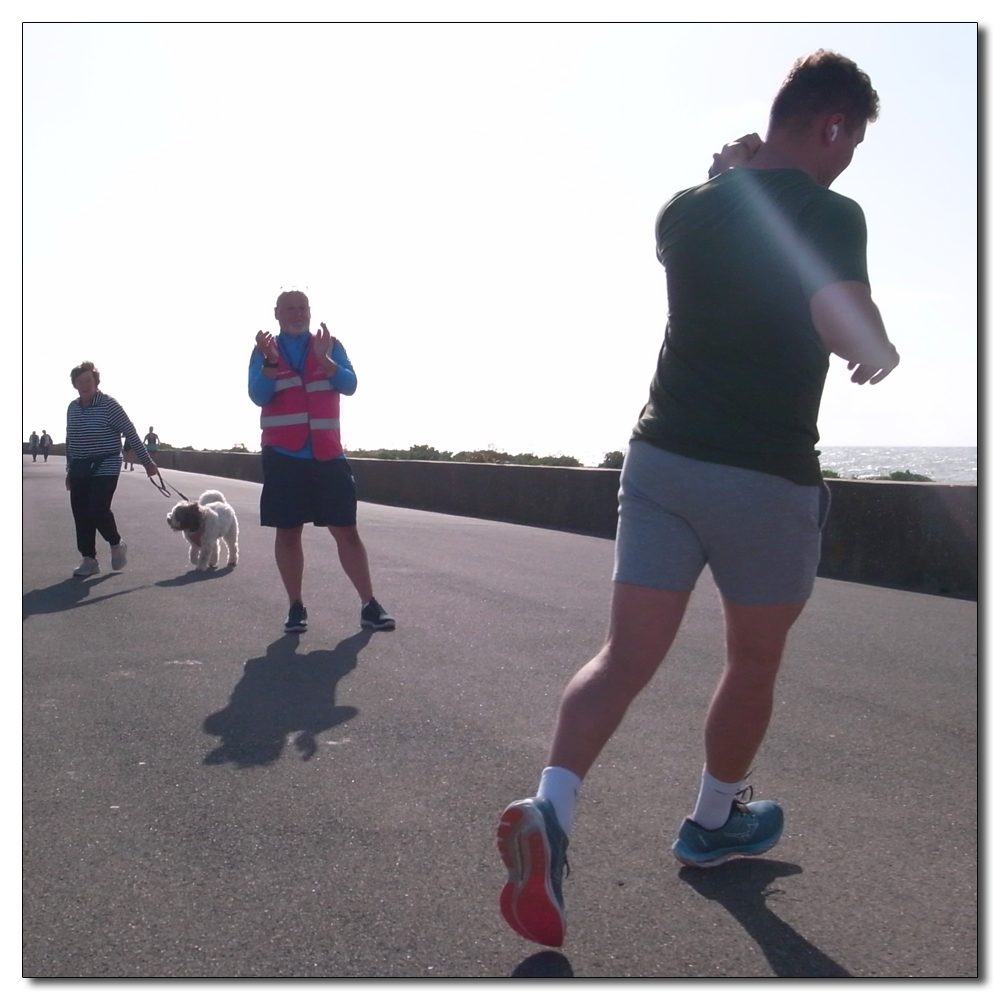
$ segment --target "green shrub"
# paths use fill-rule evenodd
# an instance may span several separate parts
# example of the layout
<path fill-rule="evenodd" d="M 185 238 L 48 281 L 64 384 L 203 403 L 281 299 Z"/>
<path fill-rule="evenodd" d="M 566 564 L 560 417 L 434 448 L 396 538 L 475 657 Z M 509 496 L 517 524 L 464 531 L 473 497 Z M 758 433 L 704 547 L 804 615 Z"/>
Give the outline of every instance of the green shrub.
<path fill-rule="evenodd" d="M 407 450 L 381 449 L 366 450 L 353 448 L 349 453 L 352 457 L 391 460 L 425 460 L 496 464 L 535 465 L 545 465 L 581 467 L 582 463 L 573 456 L 554 455 L 539 457 L 531 453 L 523 453 L 512 455 L 491 448 L 454 453 L 438 450 L 428 445 L 413 445 Z"/>
<path fill-rule="evenodd" d="M 902 471 L 897 470 L 884 477 L 876 477 L 885 480 L 916 482 L 933 482 L 934 480 L 930 477 L 920 474 L 913 473 L 908 470 Z"/>

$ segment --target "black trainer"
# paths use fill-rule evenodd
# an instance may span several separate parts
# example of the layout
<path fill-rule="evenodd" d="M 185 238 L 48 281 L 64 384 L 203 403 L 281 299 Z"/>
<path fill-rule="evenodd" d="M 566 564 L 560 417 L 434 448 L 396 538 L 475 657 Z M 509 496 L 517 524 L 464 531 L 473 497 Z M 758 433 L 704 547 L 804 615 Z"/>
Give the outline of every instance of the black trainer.
<path fill-rule="evenodd" d="M 284 627 L 286 633 L 295 632 L 303 632 L 307 630 L 307 611 L 301 601 L 295 601 L 290 607 Z"/>
<path fill-rule="evenodd" d="M 373 598 L 361 608 L 361 626 L 377 630 L 393 630 L 395 626 L 395 619 L 385 611 L 378 601 Z"/>

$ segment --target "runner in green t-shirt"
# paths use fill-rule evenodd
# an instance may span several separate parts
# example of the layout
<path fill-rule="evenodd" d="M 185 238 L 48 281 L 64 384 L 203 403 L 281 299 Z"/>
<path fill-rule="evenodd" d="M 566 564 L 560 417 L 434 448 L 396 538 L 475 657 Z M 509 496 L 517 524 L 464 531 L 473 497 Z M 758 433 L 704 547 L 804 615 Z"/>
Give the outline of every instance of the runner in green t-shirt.
<path fill-rule="evenodd" d="M 813 324 L 809 303 L 814 293 L 835 282 L 867 283 L 865 220 L 859 205 L 818 183 L 800 169 L 735 167 L 673 197 L 661 211 L 656 226 L 657 256 L 666 269 L 670 316 L 649 399 L 632 437 L 693 458 L 780 475 L 802 485 L 820 485 L 817 419 L 830 353 Z"/>
<path fill-rule="evenodd" d="M 831 352 L 847 360 L 853 383 L 875 385 L 899 363 L 870 294 L 866 272 L 864 216 L 857 204 L 827 189 L 848 165 L 879 109 L 869 77 L 845 57 L 821 50 L 797 62 L 773 101 L 766 141 L 747 135 L 716 154 L 709 181 L 672 197 L 656 219 L 657 256 L 666 269 L 669 309 L 666 335 L 648 399 L 636 425 L 622 472 L 611 616 L 607 642 L 564 689 L 547 763 L 535 796 L 511 803 L 501 816 L 496 839 L 508 876 L 500 897 L 501 914 L 515 932 L 549 947 L 561 947 L 565 929 L 562 877 L 580 784 L 636 697 L 661 664 L 678 632 L 694 584 L 707 563 L 721 592 L 726 620 L 727 661 L 707 714 L 701 785 L 693 812 L 681 823 L 672 851 L 683 864 L 708 868 L 737 857 L 763 854 L 777 843 L 783 830 L 783 810 L 772 800 L 747 801 L 746 777 L 769 724 L 775 682 L 787 634 L 812 592 L 828 495 L 818 467 L 816 418 Z"/>

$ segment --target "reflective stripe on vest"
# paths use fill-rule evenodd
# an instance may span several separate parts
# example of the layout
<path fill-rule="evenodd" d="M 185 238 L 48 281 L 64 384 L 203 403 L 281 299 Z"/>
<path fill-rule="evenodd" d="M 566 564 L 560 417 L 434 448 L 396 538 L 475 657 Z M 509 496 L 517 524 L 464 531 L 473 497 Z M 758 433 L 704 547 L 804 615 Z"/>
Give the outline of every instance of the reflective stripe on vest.
<path fill-rule="evenodd" d="M 297 424 L 304 424 L 308 422 L 308 414 L 304 412 L 269 416 L 261 416 L 260 424 L 262 428 L 269 427 L 287 426 Z"/>
<path fill-rule="evenodd" d="M 335 418 L 330 419 L 326 418 L 314 418 L 309 420 L 309 425 L 311 429 L 339 429 L 340 425 L 340 420 Z"/>
<path fill-rule="evenodd" d="M 274 391 L 276 392 L 294 386 L 302 385 L 302 380 L 297 376 L 285 378 L 275 380 L 274 385 Z"/>
<path fill-rule="evenodd" d="M 327 378 L 323 380 L 304 383 L 307 392 L 326 391 L 334 391 Z"/>

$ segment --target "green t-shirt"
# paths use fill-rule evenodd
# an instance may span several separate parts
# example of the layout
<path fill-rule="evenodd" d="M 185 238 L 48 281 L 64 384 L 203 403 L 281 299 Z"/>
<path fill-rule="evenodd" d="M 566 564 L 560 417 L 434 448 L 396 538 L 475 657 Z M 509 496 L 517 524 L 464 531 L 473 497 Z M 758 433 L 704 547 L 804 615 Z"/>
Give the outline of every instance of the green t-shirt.
<path fill-rule="evenodd" d="M 661 209 L 656 222 L 657 257 L 666 269 L 669 313 L 666 333 L 647 402 L 631 437 L 692 458 L 776 474 L 806 486 L 822 483 L 816 448 L 818 411 L 830 357 L 811 321 L 809 302 L 813 294 L 831 283 L 852 280 L 867 282 L 865 215 L 856 203 L 821 186 L 801 170 L 732 168 L 705 183 L 678 193 Z"/>

